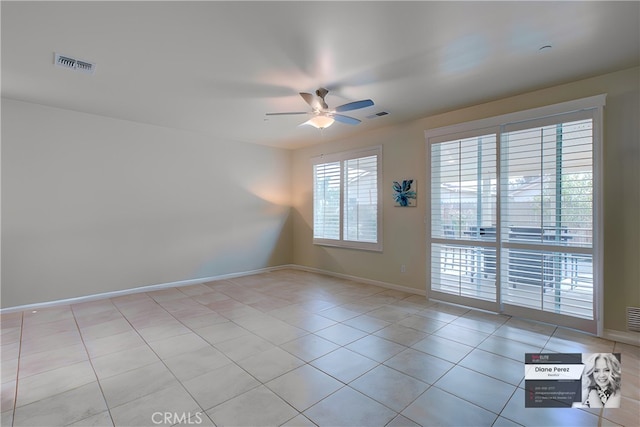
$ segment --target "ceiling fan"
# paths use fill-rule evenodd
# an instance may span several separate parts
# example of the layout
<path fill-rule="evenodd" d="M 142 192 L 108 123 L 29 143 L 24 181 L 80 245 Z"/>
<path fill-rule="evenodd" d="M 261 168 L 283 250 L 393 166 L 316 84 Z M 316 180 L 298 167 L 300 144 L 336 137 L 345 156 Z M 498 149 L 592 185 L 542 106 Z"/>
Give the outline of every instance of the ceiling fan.
<path fill-rule="evenodd" d="M 361 120 L 351 117 L 343 115 L 338 113 L 355 110 L 375 105 L 371 99 L 356 101 L 341 105 L 331 110 L 325 101 L 325 97 L 329 91 L 324 88 L 320 88 L 315 91 L 315 98 L 312 94 L 301 92 L 300 95 L 311 107 L 313 111 L 307 112 L 293 112 L 271 113 L 266 113 L 266 115 L 299 115 L 304 114 L 313 116 L 311 119 L 301 124 L 302 125 L 308 124 L 319 129 L 323 129 L 332 125 L 336 121 L 347 124 L 354 125 L 360 124 Z"/>

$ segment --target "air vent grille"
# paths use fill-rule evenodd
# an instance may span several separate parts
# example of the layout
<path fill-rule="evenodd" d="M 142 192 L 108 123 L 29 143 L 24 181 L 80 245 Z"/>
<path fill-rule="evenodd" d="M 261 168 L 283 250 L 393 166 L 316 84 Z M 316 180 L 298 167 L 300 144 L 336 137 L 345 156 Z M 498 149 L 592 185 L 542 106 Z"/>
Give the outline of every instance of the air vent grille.
<path fill-rule="evenodd" d="M 376 113 L 365 117 L 368 119 L 372 119 L 378 117 L 385 116 L 383 115 L 388 115 L 389 113 L 385 111 L 381 111 L 381 112 Z"/>
<path fill-rule="evenodd" d="M 59 54 L 55 52 L 55 57 L 54 64 L 57 66 L 81 72 L 88 74 L 94 74 L 95 72 L 96 64 L 81 60 L 76 59 L 69 56 Z"/>
<path fill-rule="evenodd" d="M 628 330 L 632 331 L 636 331 L 640 332 L 640 307 L 627 307 L 627 320 Z"/>

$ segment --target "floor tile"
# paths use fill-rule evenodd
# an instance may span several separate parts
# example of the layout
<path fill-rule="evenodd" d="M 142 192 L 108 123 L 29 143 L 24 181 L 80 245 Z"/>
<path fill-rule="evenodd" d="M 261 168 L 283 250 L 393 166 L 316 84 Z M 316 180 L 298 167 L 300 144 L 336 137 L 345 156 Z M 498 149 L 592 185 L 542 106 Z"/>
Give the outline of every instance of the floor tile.
<path fill-rule="evenodd" d="M 436 382 L 434 386 L 439 388 L 483 408 L 493 412 L 499 414 L 513 394 L 517 387 L 460 366 L 455 366 Z"/>
<path fill-rule="evenodd" d="M 235 364 L 229 364 L 183 382 L 184 386 L 204 410 L 208 409 L 213 407 L 260 385 L 257 380 Z"/>
<path fill-rule="evenodd" d="M 25 355 L 20 358 L 20 368 L 19 375 L 21 378 L 77 363 L 88 360 L 88 354 L 83 344 L 75 344 L 66 347 Z"/>
<path fill-rule="evenodd" d="M 398 322 L 412 314 L 413 313 L 402 309 L 388 306 L 384 306 L 377 309 L 367 312 L 367 315 L 373 317 L 377 318 L 393 323 Z"/>
<path fill-rule="evenodd" d="M 196 333 L 189 333 L 172 337 L 150 342 L 149 345 L 158 356 L 162 359 L 166 359 L 184 353 L 197 350 L 203 348 L 209 347 L 211 345 Z"/>
<path fill-rule="evenodd" d="M 266 383 L 266 386 L 299 411 L 303 411 L 344 386 L 344 384 L 336 380 L 330 376 L 310 365 L 304 365 Z"/>
<path fill-rule="evenodd" d="M 233 361 L 239 361 L 274 348 L 276 346 L 265 339 L 253 334 L 248 334 L 237 338 L 229 340 L 216 344 L 216 348 Z"/>
<path fill-rule="evenodd" d="M 477 348 L 502 356 L 510 358 L 519 362 L 524 363 L 524 358 L 526 353 L 539 353 L 542 351 L 542 347 L 535 345 L 513 341 L 492 335 L 481 343 Z"/>
<path fill-rule="evenodd" d="M 134 347 L 146 344 L 142 338 L 134 331 L 130 331 L 126 332 L 120 333 L 93 340 L 85 340 L 84 342 L 89 355 L 93 358 L 133 348 Z"/>
<path fill-rule="evenodd" d="M 625 426 L 631 426 L 635 423 L 640 424 L 640 402 L 636 399 L 630 399 L 623 396 L 620 404 L 620 408 L 604 409 L 602 417 L 614 423 Z M 599 414 L 599 411 L 593 410 L 587 410 L 597 415 Z"/>
<path fill-rule="evenodd" d="M 276 345 L 281 345 L 285 343 L 299 338 L 308 334 L 308 332 L 302 329 L 285 323 L 273 328 L 264 328 L 254 331 L 255 334 Z"/>
<path fill-rule="evenodd" d="M 136 329 L 145 341 L 150 342 L 185 334 L 192 333 L 192 331 L 177 320 L 159 325 L 138 329 Z"/>
<path fill-rule="evenodd" d="M 1 413 L 9 410 L 13 411 L 15 405 L 16 387 L 16 381 L 10 381 L 2 384 L 1 383 L 0 401 L 1 399 L 0 409 Z"/>
<path fill-rule="evenodd" d="M 82 339 L 79 332 L 77 331 L 69 331 L 53 334 L 36 339 L 30 339 L 32 340 L 25 339 L 21 341 L 21 346 L 20 351 L 21 355 L 29 355 L 35 353 L 57 349 L 78 344 L 82 344 Z"/>
<path fill-rule="evenodd" d="M 92 364 L 95 372 L 99 380 L 100 380 L 154 363 L 159 362 L 159 357 L 147 346 L 139 346 L 131 349 L 109 354 L 92 359 Z"/>
<path fill-rule="evenodd" d="M 224 323 L 218 323 L 201 328 L 195 329 L 194 332 L 210 343 L 214 345 L 217 343 L 249 334 L 250 332 L 232 322 L 228 321 Z"/>
<path fill-rule="evenodd" d="M 385 365 L 429 384 L 434 383 L 455 365 L 445 360 L 414 349 L 409 348 L 383 363 Z"/>
<path fill-rule="evenodd" d="M 381 319 L 364 314 L 357 317 L 348 320 L 342 323 L 368 333 L 372 333 L 391 325 L 391 323 Z"/>
<path fill-rule="evenodd" d="M 93 326 L 115 320 L 119 320 L 124 318 L 123 314 L 112 304 L 109 302 L 110 304 L 93 308 L 95 310 L 79 308 L 74 305 L 73 308 L 74 316 L 78 326 L 82 328 Z"/>
<path fill-rule="evenodd" d="M 59 321 L 62 320 L 73 320 L 73 313 L 70 305 L 66 305 L 51 307 L 40 309 L 23 311 L 23 327 L 27 328 L 34 325 Z"/>
<path fill-rule="evenodd" d="M 507 322 L 494 332 L 493 335 L 496 336 L 514 341 L 525 343 L 543 348 L 551 336 L 546 334 L 535 332 L 512 326 Z"/>
<path fill-rule="evenodd" d="M 374 333 L 375 335 L 408 347 L 416 343 L 426 337 L 427 334 L 418 330 L 397 324 L 393 324 Z"/>
<path fill-rule="evenodd" d="M 113 426 L 113 421 L 109 412 L 110 411 L 104 411 L 75 422 L 69 425 L 69 427 L 98 427 Z"/>
<path fill-rule="evenodd" d="M 15 415 L 13 421 L 15 426 L 40 426 L 67 425 L 85 419 L 94 415 L 105 412 L 107 408 L 99 386 L 97 382 L 95 381 L 80 386 L 33 402 L 16 408 Z"/>
<path fill-rule="evenodd" d="M 275 426 L 280 425 L 296 416 L 298 412 L 265 386 L 260 386 L 211 409 L 206 412 L 216 425 L 223 426 L 229 425 L 246 426 L 270 425 Z"/>
<path fill-rule="evenodd" d="M 312 313 L 307 313 L 301 315 L 293 316 L 289 316 L 283 319 L 286 323 L 309 332 L 316 332 L 318 331 L 334 325 L 337 323 L 336 321 L 320 315 Z"/>
<path fill-rule="evenodd" d="M 344 347 L 381 363 L 389 359 L 395 355 L 407 349 L 407 347 L 374 335 L 368 335 Z"/>
<path fill-rule="evenodd" d="M 161 361 L 100 380 L 100 383 L 109 408 L 113 408 L 156 392 L 159 390 L 178 384 L 176 379 L 162 362 Z"/>
<path fill-rule="evenodd" d="M 328 318 L 337 322 L 342 322 L 358 316 L 362 313 L 355 311 L 353 311 L 343 307 L 339 307 L 335 307 L 324 310 L 319 312 L 318 314 L 324 317 Z"/>
<path fill-rule="evenodd" d="M 432 386 L 404 410 L 401 414 L 411 420 L 423 426 L 491 426 L 497 417 L 497 415 L 437 388 Z"/>
<path fill-rule="evenodd" d="M 444 359 L 453 363 L 457 363 L 465 357 L 473 348 L 473 347 L 434 335 L 431 335 L 413 345 L 412 348 Z"/>
<path fill-rule="evenodd" d="M 268 314 L 259 312 L 253 314 L 240 317 L 233 319 L 234 323 L 250 331 L 253 331 L 266 328 L 272 328 L 281 326 L 286 324 L 281 320 L 276 318 Z"/>
<path fill-rule="evenodd" d="M 614 343 L 607 340 L 598 339 L 577 341 L 554 335 L 550 337 L 543 350 L 547 352 L 570 353 L 600 353 L 598 352 L 608 353 L 612 352 L 614 347 Z"/>
<path fill-rule="evenodd" d="M 457 365 L 459 365 L 516 386 L 521 382 L 524 377 L 524 366 L 523 362 L 518 362 L 514 360 L 478 349 L 474 349 Z"/>
<path fill-rule="evenodd" d="M 230 359 L 217 349 L 209 346 L 181 354 L 165 359 L 164 362 L 174 375 L 181 381 L 185 381 L 232 363 Z"/>
<path fill-rule="evenodd" d="M 344 383 L 348 383 L 378 365 L 378 363 L 372 360 L 345 348 L 340 348 L 332 352 L 309 363 L 310 364 Z"/>
<path fill-rule="evenodd" d="M 301 414 L 300 414 L 283 424 L 282 427 L 316 427 L 316 424 L 315 424 L 308 419 L 308 418 Z"/>
<path fill-rule="evenodd" d="M 421 316 L 416 314 L 412 314 L 398 322 L 397 324 L 403 326 L 418 330 L 425 333 L 430 334 L 435 332 L 445 326 L 448 323 L 427 317 Z"/>
<path fill-rule="evenodd" d="M 336 344 L 314 334 L 309 334 L 281 345 L 280 348 L 290 353 L 300 359 L 306 362 L 309 362 L 327 354 L 340 347 Z"/>
<path fill-rule="evenodd" d="M 384 426 L 395 417 L 397 413 L 360 393 L 348 387 L 344 387 L 304 412 L 303 414 L 313 422 L 319 426 Z"/>
<path fill-rule="evenodd" d="M 264 383 L 273 379 L 304 364 L 305 362 L 277 347 L 268 350 L 242 360 L 236 363 L 260 381 Z"/>
<path fill-rule="evenodd" d="M 598 426 L 598 417 L 585 411 L 579 409 L 565 408 L 535 408 L 535 410 L 524 407 L 525 397 L 523 389 L 518 388 L 502 412 L 501 416 L 524 426 L 538 426 L 542 427 L 573 426 L 577 427 L 586 426 Z"/>
<path fill-rule="evenodd" d="M 349 386 L 372 398 L 397 412 L 400 412 L 425 391 L 429 388 L 428 384 L 383 365 L 380 365 L 350 383 Z"/>
<path fill-rule="evenodd" d="M 184 325 L 193 330 L 220 323 L 228 322 L 228 319 L 223 316 L 219 314 L 214 312 L 210 312 L 210 313 L 194 317 L 182 318 L 180 320 Z"/>
<path fill-rule="evenodd" d="M 133 328 L 129 322 L 123 317 L 106 322 L 100 323 L 94 325 L 83 327 L 80 330 L 83 340 L 90 341 L 122 333 L 133 331 Z"/>
<path fill-rule="evenodd" d="M 321 330 L 315 333 L 317 335 L 341 346 L 346 345 L 367 335 L 367 333 L 343 324 L 337 324 Z"/>
<path fill-rule="evenodd" d="M 435 336 L 439 336 L 445 338 L 474 347 L 478 345 L 483 341 L 490 336 L 490 334 L 455 325 L 453 321 L 432 334 Z"/>
<path fill-rule="evenodd" d="M 454 314 L 437 309 L 435 305 L 431 307 L 423 310 L 414 314 L 421 316 L 433 319 L 445 323 L 449 323 L 453 321 L 459 317 L 459 315 Z"/>
<path fill-rule="evenodd" d="M 203 284 L 197 284 L 193 285 L 185 286 L 178 288 L 178 290 L 186 295 L 191 296 L 197 296 L 214 292 L 212 288 Z"/>
<path fill-rule="evenodd" d="M 175 411 L 168 423 L 176 426 L 215 425 L 210 413 L 221 426 L 244 418 L 246 424 L 302 426 L 385 425 L 391 426 L 446 425 L 528 426 L 533 425 L 598 425 L 598 409 L 524 408 L 524 354 L 544 351 L 581 352 L 618 352 L 623 354 L 622 408 L 603 411 L 602 427 L 635 425 L 640 407 L 640 348 L 551 325 L 427 300 L 421 296 L 319 274 L 286 269 L 208 283 L 44 309 L 1 314 L 2 425 L 12 425 L 15 410 L 15 425 L 154 425 L 153 412 Z"/>
<path fill-rule="evenodd" d="M 421 427 L 420 425 L 410 420 L 402 415 L 398 415 L 385 426 L 388 427 Z"/>
<path fill-rule="evenodd" d="M 72 331 L 78 331 L 78 326 L 74 318 L 73 317 L 51 322 L 38 323 L 33 325 L 25 325 L 22 329 L 22 339 L 27 340 L 37 339 L 55 334 Z"/>
<path fill-rule="evenodd" d="M 174 414 L 179 417 L 190 416 L 195 420 L 195 414 L 202 412 L 202 409 L 185 390 L 180 384 L 175 385 L 165 388 L 135 400 L 111 409 L 111 415 L 116 426 L 152 426 L 162 419 L 162 414 L 167 413 Z"/>
<path fill-rule="evenodd" d="M 12 381 L 16 381 L 18 376 L 18 368 L 19 362 L 17 358 L 9 360 L 3 361 L 0 367 L 0 382 L 4 383 Z"/>
<path fill-rule="evenodd" d="M 476 317 L 478 318 L 469 317 L 470 311 L 464 315 L 459 317 L 451 322 L 452 325 L 458 326 L 488 334 L 495 332 L 507 319 L 503 317 L 490 314 L 485 315 L 489 317 Z M 472 310 L 472 316 L 477 315 Z"/>
<path fill-rule="evenodd" d="M 57 394 L 74 389 L 80 386 L 96 381 L 96 377 L 89 361 L 83 361 L 78 363 L 59 368 L 22 378 L 19 379 L 16 406 L 20 407 Z"/>

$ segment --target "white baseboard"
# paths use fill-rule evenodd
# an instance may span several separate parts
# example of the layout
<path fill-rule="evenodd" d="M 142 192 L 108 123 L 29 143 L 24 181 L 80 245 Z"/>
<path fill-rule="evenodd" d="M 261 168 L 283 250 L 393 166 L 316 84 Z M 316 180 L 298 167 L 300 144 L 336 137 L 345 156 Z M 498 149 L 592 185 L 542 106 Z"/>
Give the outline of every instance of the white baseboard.
<path fill-rule="evenodd" d="M 315 268 L 292 264 L 285 267 L 288 268 L 322 274 L 344 279 L 351 280 L 395 290 L 403 291 L 404 292 L 419 295 L 426 296 L 426 290 L 422 290 L 386 282 L 363 278 L 361 277 L 343 274 Z"/>
<path fill-rule="evenodd" d="M 608 329 L 604 329 L 603 332 L 602 338 L 608 339 L 614 341 L 636 346 L 640 346 L 640 332 L 625 331 L 621 331 Z"/>
<path fill-rule="evenodd" d="M 152 291 L 175 287 L 180 287 L 204 283 L 217 280 L 224 280 L 282 269 L 288 267 L 279 266 L 275 267 L 269 267 L 261 269 L 243 272 L 193 279 L 139 287 L 84 296 L 24 305 L 11 307 L 0 309 L 0 314 L 31 310 L 36 310 L 58 306 L 83 303 L 102 299 L 111 298 L 127 295 Z"/>

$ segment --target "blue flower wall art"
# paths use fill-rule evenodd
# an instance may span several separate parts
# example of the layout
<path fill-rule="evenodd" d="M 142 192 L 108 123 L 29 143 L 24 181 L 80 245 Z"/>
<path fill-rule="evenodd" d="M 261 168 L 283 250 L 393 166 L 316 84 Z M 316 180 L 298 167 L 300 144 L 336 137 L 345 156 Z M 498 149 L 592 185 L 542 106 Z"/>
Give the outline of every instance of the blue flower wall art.
<path fill-rule="evenodd" d="M 415 190 L 416 186 L 413 179 L 406 179 L 408 180 L 396 181 L 393 182 L 393 186 L 395 206 L 402 207 L 412 207 L 416 206 L 416 200 L 417 194 Z"/>

